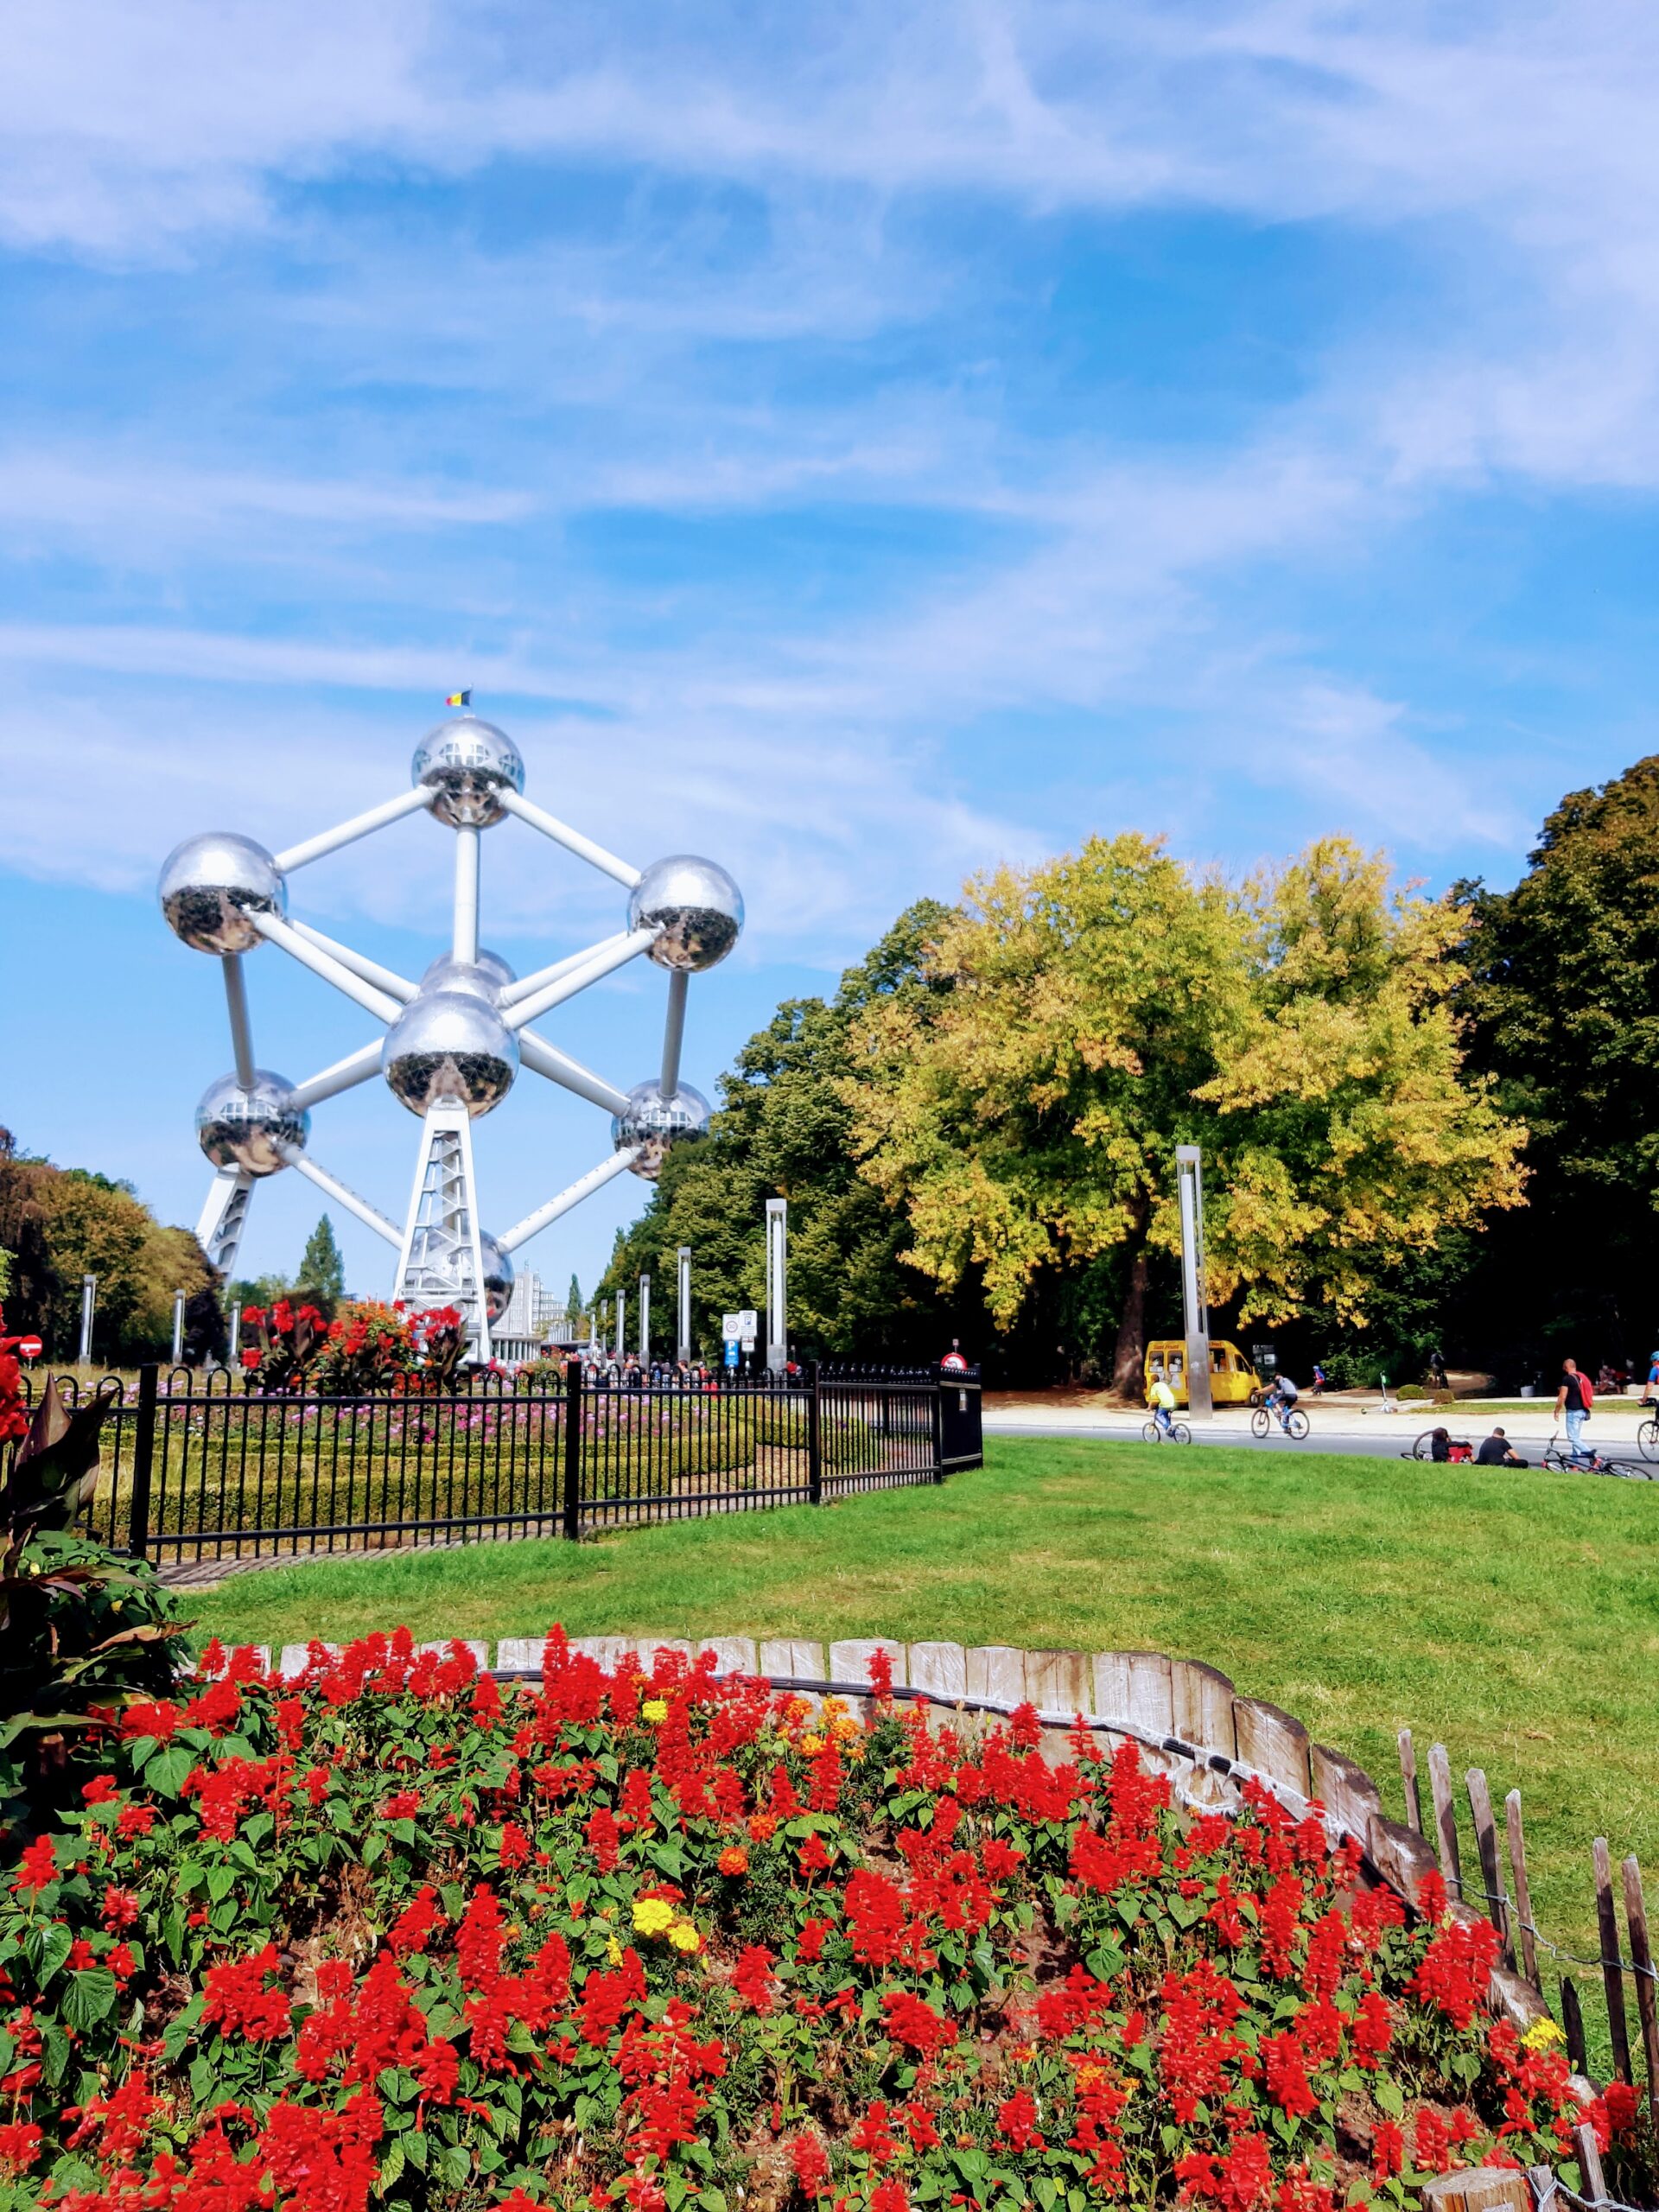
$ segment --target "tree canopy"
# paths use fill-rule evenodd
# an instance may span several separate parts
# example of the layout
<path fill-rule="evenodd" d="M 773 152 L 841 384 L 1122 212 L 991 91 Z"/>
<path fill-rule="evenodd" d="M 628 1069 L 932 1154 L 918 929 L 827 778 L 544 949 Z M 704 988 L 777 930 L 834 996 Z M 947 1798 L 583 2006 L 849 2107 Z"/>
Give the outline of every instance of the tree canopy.
<path fill-rule="evenodd" d="M 297 1293 L 316 1306 L 330 1319 L 345 1293 L 344 1262 L 329 1217 L 326 1213 L 320 1218 L 304 1247 L 296 1286 Z"/>
<path fill-rule="evenodd" d="M 218 1281 L 192 1231 L 161 1224 L 125 1182 L 17 1154 L 9 1133 L 0 1132 L 0 1241 L 13 1256 L 8 1322 L 39 1331 L 49 1357 L 72 1357 L 78 1347 L 81 1279 L 88 1272 L 99 1277 L 93 1344 L 100 1360 L 160 1355 L 170 1341 L 174 1294 L 182 1288 L 187 1295 L 188 1334 L 195 1351 L 211 1349 L 217 1308 L 210 1294 Z"/>
<path fill-rule="evenodd" d="M 1500 1228 L 1466 1298 L 1464 1325 L 1508 1364 L 1542 1357 L 1543 1338 L 1560 1338 L 1556 1351 L 1643 1360 L 1656 1336 L 1653 1281 L 1659 1250 L 1659 755 L 1646 757 L 1602 786 L 1569 793 L 1547 818 L 1525 874 L 1510 891 L 1493 893 L 1477 881 L 1458 885 L 1452 896 L 1466 928 L 1462 956 L 1470 974 L 1458 1001 L 1469 1020 L 1471 1063 L 1492 1078 L 1503 1109 L 1530 1130 L 1529 1212 Z"/>
<path fill-rule="evenodd" d="M 969 885 L 961 910 L 943 918 L 918 963 L 915 988 L 859 1009 L 853 1074 L 840 1085 L 864 1175 L 911 1232 L 903 1254 L 948 1292 L 977 1274 L 994 1323 L 1010 1329 L 1044 1279 L 1116 1254 L 1122 1263 L 1114 1380 L 1130 1388 L 1144 1348 L 1148 1258 L 1179 1249 L 1173 1154 L 1178 1142 L 1201 1144 L 1206 1158 L 1209 1276 L 1212 1304 L 1236 1300 L 1240 1320 L 1278 1322 L 1315 1313 L 1363 1325 L 1376 1279 L 1521 1195 L 1521 1129 L 1499 1112 L 1484 1084 L 1465 1074 L 1450 995 L 1461 974 L 1450 955 L 1459 920 L 1446 906 L 1389 892 L 1385 862 L 1334 839 L 1237 887 L 1183 868 L 1156 842 L 1128 833 L 1025 872 L 1005 868 Z"/>
<path fill-rule="evenodd" d="M 923 950 L 950 910 L 927 900 L 908 909 L 861 963 L 846 971 L 833 997 L 791 999 L 739 1052 L 705 1141 L 671 1151 L 644 1215 L 620 1239 L 599 1291 L 601 1300 L 621 1288 L 632 1301 L 639 1273 L 671 1287 L 678 1245 L 693 1248 L 694 1335 L 708 1357 L 716 1352 L 721 1313 L 765 1305 L 765 1200 L 780 1194 L 790 1202 L 790 1315 L 792 1337 L 832 1355 L 938 1356 L 956 1333 L 980 1334 L 981 1312 L 971 1291 L 956 1299 L 899 1259 L 910 1236 L 905 1221 L 858 1170 L 849 1147 L 854 1112 L 845 1087 L 854 1071 L 853 1032 L 877 1004 L 906 1004 L 922 1028 L 950 986 L 923 973 Z M 666 1342 L 673 1325 L 673 1297 L 658 1295 L 658 1332 Z"/>

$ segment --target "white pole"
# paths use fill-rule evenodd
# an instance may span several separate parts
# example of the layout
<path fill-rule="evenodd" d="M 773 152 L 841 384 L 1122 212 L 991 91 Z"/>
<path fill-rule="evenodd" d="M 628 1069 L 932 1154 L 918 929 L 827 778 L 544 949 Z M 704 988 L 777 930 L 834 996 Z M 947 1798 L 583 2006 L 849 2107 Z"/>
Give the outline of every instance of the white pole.
<path fill-rule="evenodd" d="M 524 1029 L 518 1033 L 521 1063 L 537 1073 L 617 1116 L 626 1112 L 630 1105 L 629 1096 L 532 1032 Z"/>
<path fill-rule="evenodd" d="M 273 856 L 277 869 L 285 874 L 357 840 L 392 822 L 431 804 L 437 793 L 427 786 L 415 786 L 406 792 L 334 828 L 288 849 Z"/>
<path fill-rule="evenodd" d="M 638 1154 L 638 1147 L 624 1147 L 543 1205 L 498 1237 L 497 1242 L 503 1249 L 510 1254 L 631 1166 Z M 596 1304 L 590 1320 L 596 1337 Z"/>
<path fill-rule="evenodd" d="M 171 1358 L 172 1364 L 177 1366 L 182 1362 L 186 1295 L 181 1288 L 174 1294 Z"/>
<path fill-rule="evenodd" d="M 671 972 L 659 1088 L 664 1100 L 673 1099 L 678 1087 L 690 973 L 680 969 Z"/>
<path fill-rule="evenodd" d="M 650 1360 L 650 1323 L 651 1278 L 649 1274 L 641 1274 L 639 1280 L 639 1354 L 642 1366 L 648 1366 Z"/>
<path fill-rule="evenodd" d="M 293 1106 L 302 1110 L 366 1081 L 380 1071 L 384 1040 L 378 1040 L 347 1056 L 296 1087 L 290 1097 Z"/>
<path fill-rule="evenodd" d="M 532 804 L 510 787 L 498 791 L 497 795 L 504 809 L 576 855 L 631 889 L 638 884 L 643 873 Z"/>
<path fill-rule="evenodd" d="M 233 953 L 222 956 L 222 967 L 232 1042 L 237 1084 L 245 1093 L 253 1090 L 256 1073 L 245 978 L 241 955 Z"/>
<path fill-rule="evenodd" d="M 331 957 L 313 945 L 280 918 L 251 908 L 245 910 L 249 921 L 261 934 L 385 1023 L 395 1021 L 402 1009 L 400 1001 L 366 983 Z"/>
<path fill-rule="evenodd" d="M 228 1364 L 233 1370 L 239 1366 L 239 1338 L 241 1319 L 241 1302 L 238 1298 L 232 1302 L 229 1320 L 229 1344 Z"/>
<path fill-rule="evenodd" d="M 661 931 L 656 927 L 632 931 L 607 950 L 594 955 L 584 964 L 503 1010 L 507 1027 L 517 1030 L 556 1005 L 562 1004 L 645 951 Z"/>
<path fill-rule="evenodd" d="M 626 1351 L 625 1308 L 625 1294 L 620 1289 L 616 1293 L 615 1309 L 615 1356 L 619 1363 L 624 1358 Z"/>
<path fill-rule="evenodd" d="M 780 1198 L 766 1200 L 766 1354 L 768 1369 L 775 1374 L 782 1372 L 787 1365 L 786 1300 L 786 1201 Z"/>
<path fill-rule="evenodd" d="M 419 994 L 417 985 L 303 921 L 289 917 L 288 925 L 315 947 L 335 958 L 340 965 L 393 998 L 409 1004 Z"/>
<path fill-rule="evenodd" d="M 677 1349 L 678 1362 L 689 1365 L 691 1356 L 691 1323 L 690 1284 L 691 1248 L 683 1246 L 677 1249 Z"/>
<path fill-rule="evenodd" d="M 479 946 L 480 863 L 480 830 L 475 825 L 461 824 L 456 830 L 453 949 L 454 960 L 471 965 L 476 963 Z"/>
<path fill-rule="evenodd" d="M 1213 1418 L 1208 1312 L 1205 1281 L 1201 1149 L 1194 1145 L 1176 1147 L 1179 1207 L 1181 1234 L 1182 1278 L 1186 1381 L 1189 1417 L 1206 1421 Z"/>
<path fill-rule="evenodd" d="M 83 1274 L 79 1347 L 77 1363 L 83 1365 L 91 1364 L 93 1319 L 98 1278 L 93 1273 Z"/>
<path fill-rule="evenodd" d="M 401 1251 L 404 1232 L 388 1217 L 321 1166 L 307 1154 L 292 1148 L 285 1154 L 288 1163 L 314 1185 Z"/>
<path fill-rule="evenodd" d="M 503 988 L 498 995 L 498 1002 L 502 1007 L 512 1007 L 545 985 L 585 966 L 591 959 L 607 953 L 624 942 L 629 932 L 619 931 L 594 945 L 567 956 Z"/>

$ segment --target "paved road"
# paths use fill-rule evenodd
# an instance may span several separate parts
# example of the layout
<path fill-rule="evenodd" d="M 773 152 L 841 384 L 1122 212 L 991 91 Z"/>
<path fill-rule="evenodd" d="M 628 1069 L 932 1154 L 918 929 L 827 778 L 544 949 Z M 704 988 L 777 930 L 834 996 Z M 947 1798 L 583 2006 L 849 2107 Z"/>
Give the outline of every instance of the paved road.
<path fill-rule="evenodd" d="M 1264 1452 L 1320 1452 L 1394 1460 L 1409 1451 L 1416 1437 L 1436 1422 L 1421 1412 L 1403 1415 L 1361 1414 L 1349 1406 L 1308 1407 L 1312 1433 L 1305 1441 L 1292 1440 L 1275 1427 L 1266 1439 L 1252 1437 L 1246 1416 L 1230 1409 L 1218 1413 L 1212 1424 L 1195 1424 L 1192 1432 L 1194 1446 L 1223 1446 Z M 1063 1406 L 1052 1408 L 987 1408 L 982 1421 L 987 1435 L 1068 1438 L 1107 1441 L 1140 1441 L 1145 1415 L 1136 1413 Z M 1500 1416 L 1515 1449 L 1536 1466 L 1554 1429 L 1548 1411 Z M 1592 1440 L 1603 1452 L 1639 1466 L 1643 1464 L 1635 1441 L 1636 1421 L 1622 1412 L 1592 1422 Z M 1493 1416 L 1461 1408 L 1443 1417 L 1454 1436 L 1478 1440 L 1490 1432 Z M 1651 1472 L 1659 1478 L 1659 1463 Z"/>

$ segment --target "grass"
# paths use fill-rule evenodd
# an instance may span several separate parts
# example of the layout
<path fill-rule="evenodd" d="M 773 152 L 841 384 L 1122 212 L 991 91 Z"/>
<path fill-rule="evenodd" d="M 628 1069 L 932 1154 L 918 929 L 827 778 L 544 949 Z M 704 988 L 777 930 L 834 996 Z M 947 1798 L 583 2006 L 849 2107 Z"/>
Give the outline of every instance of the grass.
<path fill-rule="evenodd" d="M 1396 1818 L 1402 1811 L 1395 1733 L 1411 1726 L 1426 1779 L 1427 1745 L 1446 1743 L 1455 1775 L 1483 1767 L 1497 1799 L 1515 1785 L 1523 1791 L 1535 1917 L 1559 1942 L 1584 1955 L 1596 1953 L 1590 1843 L 1599 1834 L 1659 1872 L 1659 1495 L 1646 1485 L 1314 1453 L 1289 1457 L 1214 1447 L 1179 1453 L 1133 1443 L 1001 1439 L 990 1444 L 986 1469 L 934 1488 L 863 1495 L 827 1510 L 796 1509 L 661 1526 L 576 1547 L 541 1541 L 260 1573 L 187 1598 L 203 1632 L 273 1644 L 407 1624 L 423 1637 L 537 1635 L 557 1618 L 573 1633 L 888 1635 L 1041 1647 L 1156 1649 L 1218 1665 L 1245 1691 L 1276 1701 L 1373 1773 Z M 1592 2040 L 1605 2050 L 1595 1971 L 1576 1971 Z"/>

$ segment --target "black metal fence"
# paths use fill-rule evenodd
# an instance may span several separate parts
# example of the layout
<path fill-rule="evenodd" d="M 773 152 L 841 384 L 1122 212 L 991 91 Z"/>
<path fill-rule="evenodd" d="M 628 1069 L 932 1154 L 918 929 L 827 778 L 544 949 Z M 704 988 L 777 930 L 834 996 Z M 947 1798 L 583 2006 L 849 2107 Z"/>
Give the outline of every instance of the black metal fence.
<path fill-rule="evenodd" d="M 104 1430 L 103 1478 L 86 1523 L 100 1541 L 162 1564 L 401 1547 L 525 1535 L 580 1535 L 608 1528 L 791 1503 L 823 1503 L 852 1492 L 933 1482 L 981 1462 L 979 1373 L 933 1369 L 810 1368 L 796 1376 L 711 1384 L 593 1380 L 574 1362 L 563 1377 L 518 1388 L 509 1377 L 480 1374 L 448 1394 L 401 1393 L 352 1398 L 249 1392 L 228 1374 L 142 1368 Z"/>

